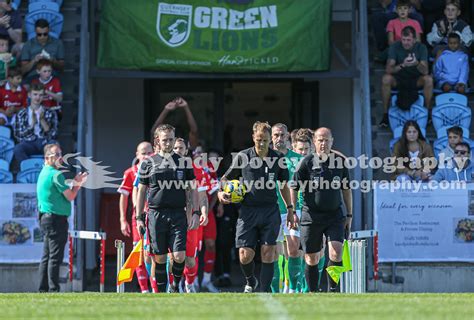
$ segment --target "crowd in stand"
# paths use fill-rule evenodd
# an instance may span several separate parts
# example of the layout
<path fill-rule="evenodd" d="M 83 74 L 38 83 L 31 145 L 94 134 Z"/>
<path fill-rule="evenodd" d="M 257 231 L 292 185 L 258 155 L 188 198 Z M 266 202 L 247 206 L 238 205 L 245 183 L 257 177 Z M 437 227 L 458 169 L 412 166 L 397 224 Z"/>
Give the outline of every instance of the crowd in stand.
<path fill-rule="evenodd" d="M 473 34 L 468 23 L 461 18 L 464 2 L 459 0 L 428 1 L 414 0 L 379 0 L 383 11 L 373 14 L 372 19 L 377 46 L 379 53 L 375 59 L 386 62 L 381 91 L 384 114 L 379 126 L 388 127 L 390 122 L 388 110 L 391 106 L 408 112 L 417 101 L 422 101 L 427 110 L 430 125 L 431 124 L 434 93 L 453 93 L 465 95 L 469 90 L 469 66 L 471 45 L 473 41 Z M 405 167 L 393 173 L 392 179 L 416 181 L 443 180 L 444 169 L 436 171 L 426 166 L 426 159 L 435 157 L 432 147 L 424 136 L 423 130 L 415 120 L 405 121 L 400 137 L 393 147 L 392 155 L 396 157 L 406 157 Z M 450 164 L 458 174 L 447 177 L 471 181 L 471 175 L 458 173 L 470 171 L 470 162 L 471 146 L 467 141 L 463 141 L 463 128 L 455 125 L 447 129 L 448 145 L 439 154 L 441 162 Z M 396 105 L 391 104 L 393 94 L 396 94 Z M 422 90 L 423 98 L 419 97 L 418 90 Z M 431 28 L 429 32 L 423 32 Z"/>
<path fill-rule="evenodd" d="M 10 128 L 10 134 L 5 134 L 6 130 L 1 130 L 2 134 L 1 139 L 11 139 L 15 143 L 13 161 L 10 165 L 11 171 L 16 172 L 22 160 L 42 154 L 44 145 L 55 142 L 58 135 L 58 123 L 62 117 L 61 103 L 63 99 L 61 83 L 58 77 L 64 68 L 64 47 L 62 41 L 52 36 L 48 19 L 37 19 L 34 24 L 35 35 L 28 35 L 29 40 L 23 42 L 23 20 L 18 8 L 20 1 L 12 1 L 0 0 L 0 126 Z M 5 158 L 6 150 L 1 150 L 0 154 Z"/>

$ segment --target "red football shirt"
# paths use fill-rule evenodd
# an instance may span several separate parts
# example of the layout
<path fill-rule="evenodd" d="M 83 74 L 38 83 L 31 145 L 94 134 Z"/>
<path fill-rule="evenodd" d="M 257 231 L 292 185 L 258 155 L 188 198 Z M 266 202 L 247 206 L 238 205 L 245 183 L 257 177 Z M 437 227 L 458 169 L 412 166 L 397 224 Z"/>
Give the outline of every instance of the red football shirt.
<path fill-rule="evenodd" d="M 32 84 L 36 83 L 40 83 L 44 85 L 45 90 L 49 91 L 56 94 L 61 93 L 62 93 L 61 85 L 59 79 L 55 77 L 51 77 L 50 79 L 44 82 L 40 79 L 36 78 L 32 80 Z M 43 99 L 42 105 L 47 108 L 58 107 L 60 106 L 60 104 L 50 96 L 45 93 Z"/>
<path fill-rule="evenodd" d="M 11 90 L 11 87 L 8 81 L 5 85 L 0 87 L 0 108 L 6 110 L 10 107 L 18 107 L 27 108 L 27 97 L 28 95 L 26 90 L 22 85 L 18 86 L 15 92 Z"/>
<path fill-rule="evenodd" d="M 194 173 L 198 186 L 198 191 L 202 191 L 206 190 L 209 198 L 214 192 L 218 190 L 219 186 L 216 172 L 212 168 L 211 164 L 208 162 L 208 167 L 202 168 L 204 167 L 198 167 L 193 164 Z"/>

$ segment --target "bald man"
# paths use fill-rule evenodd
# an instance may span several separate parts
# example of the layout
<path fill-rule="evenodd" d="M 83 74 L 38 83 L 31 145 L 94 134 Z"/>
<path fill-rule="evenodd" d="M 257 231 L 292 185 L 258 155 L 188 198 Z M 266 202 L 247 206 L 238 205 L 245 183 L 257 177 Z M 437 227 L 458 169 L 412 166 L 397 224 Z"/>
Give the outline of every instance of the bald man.
<path fill-rule="evenodd" d="M 342 266 L 342 248 L 345 235 L 345 231 L 350 231 L 352 219 L 352 195 L 349 185 L 350 178 L 348 170 L 345 165 L 345 157 L 341 154 L 332 150 L 334 140 L 330 129 L 322 127 L 316 130 L 313 137 L 315 152 L 302 160 L 294 175 L 294 183 L 292 187 L 293 199 L 297 199 L 296 194 L 300 189 L 303 194 L 303 207 L 301 219 L 301 242 L 305 255 L 306 268 L 305 272 L 310 291 L 314 292 L 318 290 L 318 264 L 320 256 L 319 252 L 323 249 L 323 236 L 325 235 L 328 241 L 329 255 L 328 266 Z M 328 291 L 337 292 L 337 285 L 328 275 Z"/>
<path fill-rule="evenodd" d="M 120 212 L 120 219 L 121 231 L 124 236 L 129 237 L 131 232 L 134 247 L 141 237 L 136 228 L 135 211 L 134 213 L 135 207 L 132 200 L 132 226 L 131 230 L 127 219 L 127 215 L 129 200 L 132 196 L 133 186 L 138 170 L 138 164 L 153 153 L 152 145 L 148 142 L 141 142 L 137 147 L 137 148 L 133 162 L 133 166 L 129 168 L 124 172 L 122 184 L 120 186 L 117 191 L 120 193 L 120 200 L 119 204 Z M 148 293 L 148 281 L 147 272 L 144 264 L 136 269 L 138 280 L 142 293 Z"/>

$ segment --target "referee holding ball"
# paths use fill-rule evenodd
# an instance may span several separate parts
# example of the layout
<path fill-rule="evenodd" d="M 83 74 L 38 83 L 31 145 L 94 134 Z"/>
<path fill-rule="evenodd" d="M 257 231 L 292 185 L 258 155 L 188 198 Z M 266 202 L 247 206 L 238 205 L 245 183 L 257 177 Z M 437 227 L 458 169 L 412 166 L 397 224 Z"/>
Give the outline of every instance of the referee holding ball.
<path fill-rule="evenodd" d="M 222 178 L 223 182 L 241 177 L 246 185 L 247 192 L 242 203 L 236 229 L 236 245 L 239 250 L 239 257 L 242 271 L 246 279 L 245 293 L 255 292 L 258 282 L 254 274 L 254 257 L 257 244 L 261 244 L 261 257 L 262 261 L 260 279 L 262 292 L 271 292 L 270 287 L 273 276 L 273 266 L 276 243 L 280 228 L 281 220 L 275 189 L 281 185 L 281 194 L 288 210 L 287 220 L 289 228 L 295 228 L 295 218 L 289 190 L 287 183 L 289 175 L 284 156 L 280 153 L 269 148 L 271 137 L 271 128 L 268 123 L 256 122 L 253 126 L 253 137 L 254 147 L 242 151 L 234 158 L 231 166 Z M 222 204 L 230 204 L 230 194 L 220 191 L 218 197 Z"/>

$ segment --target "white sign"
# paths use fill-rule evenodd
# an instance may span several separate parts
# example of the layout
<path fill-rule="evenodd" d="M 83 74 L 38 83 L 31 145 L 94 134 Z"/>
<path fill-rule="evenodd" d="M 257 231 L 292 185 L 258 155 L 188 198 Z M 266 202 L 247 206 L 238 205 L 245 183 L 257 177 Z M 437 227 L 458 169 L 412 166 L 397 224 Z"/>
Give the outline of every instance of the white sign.
<path fill-rule="evenodd" d="M 447 190 L 423 188 L 417 192 L 413 190 L 391 190 L 378 185 L 374 191 L 374 216 L 375 228 L 378 232 L 379 242 L 379 262 L 400 262 L 445 261 L 474 262 L 474 184 L 468 184 L 465 189 L 447 189 Z"/>
<path fill-rule="evenodd" d="M 39 263 L 40 261 L 43 249 L 43 237 L 39 226 L 38 215 L 36 191 L 36 184 L 0 184 L 0 263 Z M 69 228 L 73 230 L 73 218 L 71 214 L 69 218 Z M 66 248 L 65 252 L 64 261 L 68 261 L 68 251 Z"/>

